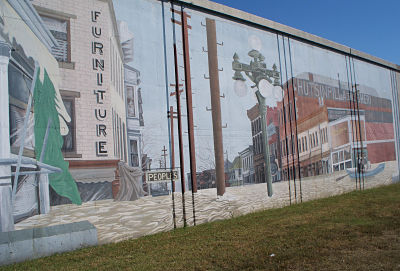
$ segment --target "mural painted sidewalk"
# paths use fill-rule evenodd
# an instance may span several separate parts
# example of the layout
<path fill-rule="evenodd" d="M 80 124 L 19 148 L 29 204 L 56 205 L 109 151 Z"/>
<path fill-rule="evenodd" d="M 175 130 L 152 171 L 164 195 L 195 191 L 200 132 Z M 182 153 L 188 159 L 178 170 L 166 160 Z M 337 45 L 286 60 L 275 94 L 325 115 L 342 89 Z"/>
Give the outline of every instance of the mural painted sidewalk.
<path fill-rule="evenodd" d="M 74 205 L 63 205 L 52 207 L 51 212 L 45 215 L 37 215 L 17 224 L 15 229 L 21 229 L 75 222 L 84 220 L 88 220 L 97 227 L 99 243 L 102 244 L 130 239 L 173 229 L 172 208 L 171 196 L 162 196 L 160 197 L 145 197 L 135 201 L 123 201 L 119 202 L 107 200 L 84 203 L 80 206 Z M 221 198 L 216 198 L 216 189 L 199 190 L 195 198 L 196 223 L 199 224 L 217 220 L 226 219 L 264 209 L 282 207 L 289 204 L 288 182 L 273 183 L 274 194 L 270 199 L 267 195 L 267 188 L 265 183 L 236 187 L 229 187 L 226 194 Z M 320 176 L 302 179 L 302 195 L 304 201 L 336 195 L 355 190 L 355 180 L 350 178 L 345 172 L 337 172 L 324 178 Z M 396 167 L 395 162 L 388 162 L 385 171 L 373 177 L 365 178 L 365 189 L 392 183 L 392 176 Z M 182 213 L 182 202 L 180 193 L 175 193 L 175 202 L 178 228 L 183 226 Z M 192 200 L 191 193 L 187 192 L 185 196 L 187 221 L 189 225 L 193 225 Z M 293 182 L 291 182 L 292 202 L 295 202 Z M 297 193 L 299 198 L 299 182 L 296 182 Z"/>

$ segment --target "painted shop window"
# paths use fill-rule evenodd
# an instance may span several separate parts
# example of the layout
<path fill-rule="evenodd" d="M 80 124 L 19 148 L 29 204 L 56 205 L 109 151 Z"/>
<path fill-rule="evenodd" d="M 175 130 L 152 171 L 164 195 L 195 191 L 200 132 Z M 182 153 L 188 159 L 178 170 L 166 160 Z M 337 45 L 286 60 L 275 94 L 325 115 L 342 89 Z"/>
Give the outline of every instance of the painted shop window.
<path fill-rule="evenodd" d="M 320 138 L 321 144 L 322 144 L 326 143 L 326 131 L 325 129 L 327 128 L 323 128 L 320 133 Z"/>
<path fill-rule="evenodd" d="M 115 144 L 116 152 L 115 151 L 116 157 L 117 157 L 122 161 L 126 161 L 127 159 L 126 136 L 126 127 L 120 116 L 114 111 L 113 115 L 113 119 L 115 123 L 113 126 L 114 144 Z"/>
<path fill-rule="evenodd" d="M 15 60 L 10 61 L 8 69 L 9 71 L 8 75 L 9 85 L 9 96 L 10 140 L 11 152 L 17 155 L 21 144 L 21 138 L 24 127 L 25 116 L 30 94 L 30 86 L 31 88 L 33 69 L 32 71 L 31 66 L 21 59 L 21 61 Z M 25 156 L 34 157 L 34 142 L 33 138 L 34 128 L 34 119 L 33 114 L 30 114 L 26 132 L 23 155 Z M 33 113 L 33 105 L 30 112 Z M 19 57 L 15 56 L 18 60 Z"/>
<path fill-rule="evenodd" d="M 119 145 L 119 159 L 122 160 L 123 160 L 124 155 L 123 138 L 123 131 L 122 120 L 118 115 L 118 131 L 119 139 L 118 137 Z"/>
<path fill-rule="evenodd" d="M 114 110 L 114 124 L 115 122 L 114 128 L 115 130 L 114 135 L 115 135 L 114 139 L 116 151 L 116 153 L 115 151 L 116 157 L 120 157 L 120 150 L 119 133 L 119 127 L 118 116 L 116 112 Z"/>
<path fill-rule="evenodd" d="M 300 154 L 302 152 L 301 148 L 300 139 L 298 139 L 297 144 L 299 152 Z"/>
<path fill-rule="evenodd" d="M 73 130 L 74 128 L 71 122 L 67 124 L 69 130 L 67 135 L 63 137 L 64 141 L 64 143 L 62 149 L 64 151 L 69 152 L 74 150 L 75 142 L 74 143 Z M 63 101 L 68 114 L 71 116 L 73 114 L 72 110 L 73 112 L 74 101 L 71 99 L 64 99 L 64 101 Z"/>
<path fill-rule="evenodd" d="M 139 115 L 139 122 L 140 126 L 144 126 L 143 108 L 142 103 L 143 105 L 143 103 L 141 95 L 141 88 L 139 88 L 137 92 L 138 105 Z"/>
<path fill-rule="evenodd" d="M 311 148 L 314 148 L 315 146 L 315 137 L 314 133 L 313 133 L 310 139 L 311 141 Z"/>
<path fill-rule="evenodd" d="M 333 152 L 332 153 L 332 170 L 335 171 L 340 171 L 352 167 L 351 153 L 349 147 L 346 148 L 339 151 Z"/>
<path fill-rule="evenodd" d="M 304 140 L 305 146 L 305 150 L 308 151 L 308 146 L 307 139 L 307 135 L 304 139 L 306 140 Z"/>
<path fill-rule="evenodd" d="M 130 140 L 130 144 L 131 160 L 131 166 L 134 167 L 139 167 L 139 160 L 138 145 L 137 140 Z"/>
<path fill-rule="evenodd" d="M 117 155 L 117 150 L 116 133 L 116 127 L 115 116 L 116 112 L 115 114 L 113 107 L 112 110 L 112 124 L 113 130 L 112 128 L 113 132 L 113 139 L 114 147 L 113 145 L 114 153 L 115 158 Z"/>
<path fill-rule="evenodd" d="M 69 158 L 79 158 L 82 156 L 77 153 L 76 130 L 76 120 L 75 103 L 75 99 L 80 97 L 80 93 L 71 91 L 60 90 L 60 91 L 64 105 L 68 114 L 71 118 L 71 122 L 67 122 L 68 134 L 62 137 L 64 141 L 63 143 L 62 150 L 64 157 Z"/>
<path fill-rule="evenodd" d="M 133 86 L 128 86 L 126 87 L 127 93 L 127 104 L 128 108 L 127 109 L 128 113 L 128 117 L 136 117 L 136 113 L 137 111 L 136 107 L 135 90 Z"/>
<path fill-rule="evenodd" d="M 126 133 L 126 127 L 124 122 L 122 123 L 123 127 L 123 139 L 122 137 L 123 143 L 124 161 L 127 161 L 127 148 Z"/>
<path fill-rule="evenodd" d="M 58 46 L 52 48 L 52 53 L 55 58 L 60 62 L 70 62 L 70 57 L 69 26 L 69 22 L 68 20 L 52 18 L 51 17 L 41 16 L 42 20 L 57 41 L 58 42 Z"/>

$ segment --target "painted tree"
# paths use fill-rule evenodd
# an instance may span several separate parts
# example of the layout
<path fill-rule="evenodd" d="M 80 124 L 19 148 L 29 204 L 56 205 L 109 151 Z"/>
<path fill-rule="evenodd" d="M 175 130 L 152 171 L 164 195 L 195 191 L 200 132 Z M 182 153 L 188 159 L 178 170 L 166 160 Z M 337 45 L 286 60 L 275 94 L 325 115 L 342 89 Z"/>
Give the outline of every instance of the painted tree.
<path fill-rule="evenodd" d="M 43 160 L 44 163 L 60 168 L 63 172 L 49 174 L 49 183 L 56 193 L 71 200 L 72 203 L 80 205 L 82 203 L 78 189 L 75 181 L 72 177 L 68 169 L 70 164 L 64 160 L 62 153 L 63 139 L 60 132 L 60 127 L 59 114 L 56 103 L 56 94 L 54 86 L 50 79 L 45 68 L 43 83 L 39 80 L 39 71 L 35 86 L 34 97 L 34 106 L 35 126 L 34 130 L 35 134 L 35 143 L 36 159 L 39 160 L 43 146 L 47 125 L 50 118 L 51 122 L 49 130 L 48 138 Z"/>

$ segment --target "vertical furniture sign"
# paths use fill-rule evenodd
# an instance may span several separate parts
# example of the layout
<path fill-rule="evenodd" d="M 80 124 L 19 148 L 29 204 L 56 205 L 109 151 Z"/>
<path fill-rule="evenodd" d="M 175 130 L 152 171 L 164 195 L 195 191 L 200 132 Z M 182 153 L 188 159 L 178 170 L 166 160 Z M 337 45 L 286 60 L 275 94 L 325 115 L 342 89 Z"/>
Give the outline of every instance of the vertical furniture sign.
<path fill-rule="evenodd" d="M 91 43 L 92 63 L 93 69 L 96 73 L 94 78 L 96 85 L 94 91 L 94 95 L 96 96 L 95 119 L 96 117 L 96 131 L 97 139 L 95 143 L 96 152 L 96 156 L 100 157 L 104 157 L 108 156 L 106 137 L 107 135 L 107 128 L 105 122 L 107 115 L 106 109 L 103 107 L 106 91 L 103 86 L 104 58 L 104 48 L 103 44 L 100 39 L 102 35 L 102 28 L 98 26 L 98 22 L 101 17 L 101 11 L 91 11 L 92 33 L 92 37 L 93 39 Z"/>

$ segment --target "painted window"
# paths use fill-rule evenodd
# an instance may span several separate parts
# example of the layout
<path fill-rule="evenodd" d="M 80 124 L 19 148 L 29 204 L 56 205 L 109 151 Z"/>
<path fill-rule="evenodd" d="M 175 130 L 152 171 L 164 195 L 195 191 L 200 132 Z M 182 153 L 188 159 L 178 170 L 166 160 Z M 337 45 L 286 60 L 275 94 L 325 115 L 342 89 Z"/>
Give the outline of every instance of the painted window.
<path fill-rule="evenodd" d="M 42 15 L 42 19 L 44 23 L 53 35 L 59 45 L 52 48 L 52 54 L 58 61 L 63 62 L 70 62 L 69 49 L 69 24 L 67 20 L 59 19 L 43 16 Z"/>
<path fill-rule="evenodd" d="M 68 130 L 68 134 L 63 137 L 63 143 L 62 150 L 64 157 L 69 158 L 79 158 L 82 156 L 77 153 L 76 130 L 76 118 L 75 99 L 81 97 L 79 92 L 60 90 L 60 93 L 62 97 L 63 102 L 67 112 L 71 119 L 71 121 L 67 123 Z"/>
<path fill-rule="evenodd" d="M 335 171 L 339 171 L 343 170 L 347 168 L 351 168 L 352 166 L 351 154 L 350 149 L 349 147 L 346 148 L 332 153 L 332 170 Z"/>
<path fill-rule="evenodd" d="M 137 111 L 136 107 L 135 90 L 133 86 L 128 86 L 126 87 L 127 93 L 127 104 L 128 108 L 127 109 L 128 113 L 128 117 L 136 117 Z"/>
<path fill-rule="evenodd" d="M 68 123 L 67 122 L 68 130 L 69 128 L 68 134 L 63 137 L 64 142 L 63 145 L 62 150 L 66 152 L 68 152 L 73 151 L 76 144 L 74 137 L 73 132 L 75 128 L 72 122 L 72 121 Z M 67 112 L 70 116 L 74 115 L 74 103 L 73 99 L 63 99 L 64 105 L 67 111 Z"/>

